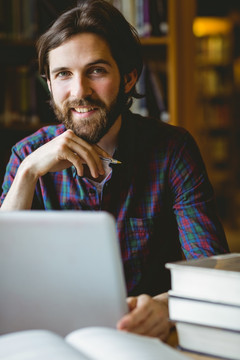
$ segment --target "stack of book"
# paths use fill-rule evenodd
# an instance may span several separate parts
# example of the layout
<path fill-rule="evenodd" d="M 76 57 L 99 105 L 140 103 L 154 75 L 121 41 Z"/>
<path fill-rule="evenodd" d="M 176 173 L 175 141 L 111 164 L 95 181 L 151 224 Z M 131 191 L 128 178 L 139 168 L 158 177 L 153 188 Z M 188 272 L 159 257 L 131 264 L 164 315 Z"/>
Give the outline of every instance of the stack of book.
<path fill-rule="evenodd" d="M 171 289 L 169 292 L 169 314 L 170 320 L 175 322 L 177 330 L 179 342 L 179 346 L 183 349 L 228 359 L 240 360 L 240 254 L 233 253 L 192 260 L 165 264 L 171 274 Z"/>

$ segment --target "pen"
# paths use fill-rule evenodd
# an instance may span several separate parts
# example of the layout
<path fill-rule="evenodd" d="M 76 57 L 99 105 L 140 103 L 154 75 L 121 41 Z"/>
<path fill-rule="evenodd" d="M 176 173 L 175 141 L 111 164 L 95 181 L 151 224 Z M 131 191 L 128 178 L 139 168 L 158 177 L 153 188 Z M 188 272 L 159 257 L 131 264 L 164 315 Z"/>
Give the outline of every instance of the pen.
<path fill-rule="evenodd" d="M 121 164 L 121 161 L 111 158 L 104 157 L 100 156 L 101 160 L 114 164 Z"/>

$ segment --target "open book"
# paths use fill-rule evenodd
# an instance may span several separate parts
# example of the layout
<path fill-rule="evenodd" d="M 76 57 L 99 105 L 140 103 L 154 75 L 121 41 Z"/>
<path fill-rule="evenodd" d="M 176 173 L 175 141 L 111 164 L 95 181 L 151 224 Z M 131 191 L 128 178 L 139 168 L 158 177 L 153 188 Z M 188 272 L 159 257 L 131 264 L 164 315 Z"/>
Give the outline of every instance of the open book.
<path fill-rule="evenodd" d="M 178 351 L 163 343 L 158 339 L 124 332 L 109 328 L 101 327 L 89 327 L 72 332 L 64 339 L 55 333 L 44 330 L 32 330 L 7 334 L 0 336 L 0 359 L 23 360 L 107 360 L 159 360 L 160 358 L 166 360 L 184 360 L 189 359 Z"/>

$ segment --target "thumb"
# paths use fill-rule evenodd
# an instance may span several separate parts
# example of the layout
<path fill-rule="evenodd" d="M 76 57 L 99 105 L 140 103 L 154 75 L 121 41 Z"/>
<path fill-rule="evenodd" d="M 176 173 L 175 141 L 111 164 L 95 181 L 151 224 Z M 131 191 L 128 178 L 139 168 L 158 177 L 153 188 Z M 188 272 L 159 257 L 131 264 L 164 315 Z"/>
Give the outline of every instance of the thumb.
<path fill-rule="evenodd" d="M 132 311 L 135 307 L 136 309 L 137 303 L 137 297 L 129 297 L 127 298 L 127 302 L 129 309 L 129 311 Z"/>

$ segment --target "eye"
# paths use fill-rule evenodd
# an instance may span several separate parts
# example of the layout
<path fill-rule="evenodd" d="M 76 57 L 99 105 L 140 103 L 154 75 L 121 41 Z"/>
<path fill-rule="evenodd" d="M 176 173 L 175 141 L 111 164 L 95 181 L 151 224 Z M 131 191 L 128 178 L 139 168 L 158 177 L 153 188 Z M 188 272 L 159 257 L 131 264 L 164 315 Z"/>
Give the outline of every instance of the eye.
<path fill-rule="evenodd" d="M 99 76 L 103 75 L 107 73 L 107 70 L 103 67 L 93 67 L 95 68 L 90 68 L 88 72 L 89 72 L 90 75 Z"/>
<path fill-rule="evenodd" d="M 70 76 L 72 74 L 68 71 L 62 71 L 56 74 L 57 79 L 58 78 L 66 78 Z"/>

